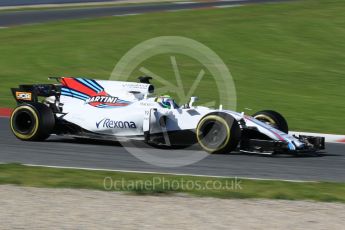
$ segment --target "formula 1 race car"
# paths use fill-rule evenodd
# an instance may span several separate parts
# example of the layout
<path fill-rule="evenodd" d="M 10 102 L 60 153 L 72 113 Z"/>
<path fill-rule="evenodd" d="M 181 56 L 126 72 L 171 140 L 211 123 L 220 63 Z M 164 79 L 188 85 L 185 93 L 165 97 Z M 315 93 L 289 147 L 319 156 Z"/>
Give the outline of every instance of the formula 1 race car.
<path fill-rule="evenodd" d="M 140 140 L 153 145 L 184 146 L 198 144 L 206 151 L 210 153 L 228 153 L 235 151 L 264 154 L 314 152 L 325 148 L 324 137 L 294 136 L 288 134 L 288 126 L 286 120 L 277 112 L 269 110 L 258 112 L 251 116 L 229 110 L 215 109 L 193 105 L 197 98 L 192 96 L 187 104 L 180 106 L 169 96 L 153 96 L 154 86 L 150 84 L 151 77 L 144 76 L 139 78 L 139 83 L 131 82 L 96 80 L 81 78 L 62 77 L 56 78 L 58 84 L 45 84 L 21 85 L 17 88 L 12 88 L 12 92 L 18 104 L 11 116 L 10 121 L 11 130 L 17 138 L 27 141 L 41 141 L 47 139 L 51 134 L 72 136 L 78 138 L 107 139 L 117 141 Z M 39 98 L 43 98 L 40 103 Z"/>

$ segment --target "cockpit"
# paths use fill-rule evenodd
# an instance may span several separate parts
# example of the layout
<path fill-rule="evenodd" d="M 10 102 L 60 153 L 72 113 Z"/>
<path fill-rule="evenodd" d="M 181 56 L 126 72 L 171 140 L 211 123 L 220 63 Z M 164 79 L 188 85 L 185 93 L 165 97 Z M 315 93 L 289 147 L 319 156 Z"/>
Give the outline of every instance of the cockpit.
<path fill-rule="evenodd" d="M 165 96 L 160 96 L 155 99 L 155 103 L 156 102 L 161 106 L 164 108 L 171 109 L 176 109 L 180 107 L 171 96 L 167 95 L 163 95 Z"/>

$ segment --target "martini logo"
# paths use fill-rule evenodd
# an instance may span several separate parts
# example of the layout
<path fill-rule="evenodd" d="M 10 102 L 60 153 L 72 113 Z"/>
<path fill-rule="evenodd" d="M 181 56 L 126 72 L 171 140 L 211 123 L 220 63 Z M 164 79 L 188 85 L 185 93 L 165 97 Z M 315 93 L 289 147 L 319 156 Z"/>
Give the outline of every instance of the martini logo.
<path fill-rule="evenodd" d="M 61 93 L 63 96 L 72 97 L 77 99 L 82 100 L 87 104 L 94 107 L 101 108 L 115 108 L 129 105 L 130 101 L 123 100 L 113 96 L 109 95 L 101 85 L 97 81 L 83 78 L 63 78 L 62 83 L 63 87 L 61 89 Z"/>
<path fill-rule="evenodd" d="M 118 99 L 117 97 L 107 96 L 94 96 L 86 100 L 86 104 L 87 102 L 88 104 L 96 102 L 97 103 L 105 103 L 114 104 L 116 103 Z"/>
<path fill-rule="evenodd" d="M 107 107 L 120 106 L 124 106 L 128 105 L 128 102 L 126 101 L 121 100 L 117 97 L 114 97 L 109 95 L 104 91 L 99 94 L 91 96 L 85 100 L 85 104 L 88 104 L 95 107 Z"/>
<path fill-rule="evenodd" d="M 85 104 L 88 104 L 95 107 L 110 106 L 124 106 L 124 105 L 118 98 L 118 97 L 111 96 L 104 91 L 101 92 L 93 95 L 91 95 L 85 100 Z"/>

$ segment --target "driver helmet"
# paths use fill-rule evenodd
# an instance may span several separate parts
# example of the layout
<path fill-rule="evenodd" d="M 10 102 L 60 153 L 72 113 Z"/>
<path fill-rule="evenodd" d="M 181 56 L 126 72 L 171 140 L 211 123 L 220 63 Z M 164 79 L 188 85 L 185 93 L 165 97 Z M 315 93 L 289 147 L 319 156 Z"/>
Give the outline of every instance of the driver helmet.
<path fill-rule="evenodd" d="M 164 96 L 157 97 L 156 102 L 158 102 L 162 107 L 170 109 L 171 107 L 171 105 L 172 97 L 168 95 L 162 95 Z"/>

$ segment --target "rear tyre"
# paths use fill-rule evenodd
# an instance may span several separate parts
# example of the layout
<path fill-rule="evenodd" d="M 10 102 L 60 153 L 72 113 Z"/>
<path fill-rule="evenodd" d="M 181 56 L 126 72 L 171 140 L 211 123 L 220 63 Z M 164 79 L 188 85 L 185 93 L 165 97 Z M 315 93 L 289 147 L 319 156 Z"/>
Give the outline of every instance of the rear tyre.
<path fill-rule="evenodd" d="M 216 112 L 207 115 L 200 120 L 197 126 L 196 132 L 198 142 L 203 149 L 209 153 L 214 154 L 222 154 L 229 153 L 237 148 L 241 137 L 241 130 L 237 121 L 237 120 L 230 115 L 225 113 L 220 113 Z"/>
<path fill-rule="evenodd" d="M 42 141 L 48 138 L 52 132 L 54 128 L 55 124 L 55 118 L 53 113 L 51 109 L 45 105 L 40 103 L 35 103 L 31 104 L 22 104 L 17 107 L 13 112 L 10 119 L 10 123 L 11 129 L 14 135 L 19 139 L 25 141 Z"/>
<path fill-rule="evenodd" d="M 254 118 L 267 124 L 285 133 L 288 133 L 289 129 L 288 130 L 288 125 L 286 119 L 279 113 L 275 111 L 269 110 L 264 110 L 258 112 L 253 115 Z"/>

